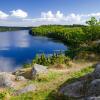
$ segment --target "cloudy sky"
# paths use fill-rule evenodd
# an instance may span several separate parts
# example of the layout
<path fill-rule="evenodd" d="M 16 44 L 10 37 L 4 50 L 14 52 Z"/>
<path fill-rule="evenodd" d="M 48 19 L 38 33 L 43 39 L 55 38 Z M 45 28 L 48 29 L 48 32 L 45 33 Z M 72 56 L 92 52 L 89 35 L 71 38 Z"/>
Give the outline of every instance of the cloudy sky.
<path fill-rule="evenodd" d="M 46 24 L 84 24 L 86 20 L 93 16 L 99 19 L 100 17 L 100 0 L 0 0 L 0 26 L 34 26 Z"/>

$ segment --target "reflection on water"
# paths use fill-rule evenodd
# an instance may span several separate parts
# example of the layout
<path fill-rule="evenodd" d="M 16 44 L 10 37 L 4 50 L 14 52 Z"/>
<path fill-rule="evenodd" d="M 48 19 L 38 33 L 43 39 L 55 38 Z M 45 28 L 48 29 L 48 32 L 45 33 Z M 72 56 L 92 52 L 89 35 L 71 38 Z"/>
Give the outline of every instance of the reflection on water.
<path fill-rule="evenodd" d="M 0 71 L 10 71 L 14 70 L 19 67 L 23 64 L 27 62 L 29 62 L 36 56 L 34 55 L 43 53 L 48 54 L 53 54 L 54 52 L 58 52 L 60 50 L 66 50 L 67 48 L 67 47 L 63 45 L 63 44 L 56 41 L 54 41 L 51 39 L 49 39 L 45 37 L 40 37 L 34 36 L 34 37 L 30 35 L 29 35 L 27 30 L 22 30 L 22 31 L 6 32 L 0 32 Z"/>

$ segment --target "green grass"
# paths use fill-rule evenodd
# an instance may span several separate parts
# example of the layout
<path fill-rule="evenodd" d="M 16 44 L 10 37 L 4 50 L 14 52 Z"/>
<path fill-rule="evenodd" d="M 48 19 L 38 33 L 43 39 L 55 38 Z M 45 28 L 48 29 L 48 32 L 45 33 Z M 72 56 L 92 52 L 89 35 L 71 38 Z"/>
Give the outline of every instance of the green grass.
<path fill-rule="evenodd" d="M 65 84 L 63 83 L 69 84 L 77 80 L 79 77 L 84 76 L 84 75 L 93 71 L 93 67 L 88 67 L 78 72 L 75 72 L 67 74 L 63 72 L 49 72 L 47 76 L 40 77 L 40 79 L 36 79 L 35 81 L 30 81 L 29 84 L 30 82 L 37 85 L 38 90 L 35 92 L 31 92 L 27 93 L 17 96 L 13 96 L 12 95 L 11 100 L 57 100 L 56 93 L 58 92 L 56 92 L 59 87 L 63 84 Z"/>

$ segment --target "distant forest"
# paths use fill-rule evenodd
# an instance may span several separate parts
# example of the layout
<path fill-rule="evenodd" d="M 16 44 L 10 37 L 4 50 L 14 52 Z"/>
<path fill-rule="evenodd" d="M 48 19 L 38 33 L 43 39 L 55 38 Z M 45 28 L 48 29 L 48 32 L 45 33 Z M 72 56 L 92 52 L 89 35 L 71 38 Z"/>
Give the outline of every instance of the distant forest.
<path fill-rule="evenodd" d="M 10 31 L 23 30 L 29 30 L 33 27 L 12 27 L 0 26 L 0 32 L 6 31 Z"/>

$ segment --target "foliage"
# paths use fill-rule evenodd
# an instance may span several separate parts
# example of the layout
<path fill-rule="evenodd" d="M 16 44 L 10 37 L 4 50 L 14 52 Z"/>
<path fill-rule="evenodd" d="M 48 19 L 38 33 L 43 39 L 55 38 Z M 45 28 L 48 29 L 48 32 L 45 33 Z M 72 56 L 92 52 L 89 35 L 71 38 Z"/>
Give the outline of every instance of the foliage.
<path fill-rule="evenodd" d="M 0 95 L 0 100 L 3 100 L 5 98 L 6 94 L 6 92 L 1 92 Z"/>
<path fill-rule="evenodd" d="M 26 30 L 31 28 L 29 27 L 12 27 L 0 26 L 0 32 L 9 31 L 13 31 L 22 30 Z"/>
<path fill-rule="evenodd" d="M 86 20 L 86 24 L 91 25 L 89 26 L 94 26 L 98 24 L 97 19 L 95 17 L 91 17 L 91 19 L 87 21 Z"/>
<path fill-rule="evenodd" d="M 48 26 L 43 26 L 37 27 L 32 29 L 32 33 L 30 34 L 35 35 L 48 36 L 48 37 L 55 38 L 59 40 L 65 42 L 63 43 L 71 44 L 73 46 L 77 46 L 81 43 L 84 38 L 83 39 L 84 35 L 82 28 L 78 27 L 67 27 L 67 28 L 63 26 L 58 26 L 54 25 L 56 26 L 52 25 L 54 26 L 50 25 L 46 25 Z"/>
<path fill-rule="evenodd" d="M 69 50 L 66 53 L 66 55 L 72 58 L 73 58 L 80 52 L 87 51 L 85 52 L 89 51 L 88 52 L 90 51 L 91 53 L 91 51 L 95 53 L 99 53 L 100 55 L 100 48 L 99 46 L 100 44 L 97 44 L 93 45 L 93 42 L 98 41 L 100 40 L 100 25 L 98 24 L 99 22 L 93 17 L 92 16 L 91 20 L 87 21 L 86 23 L 90 25 L 88 26 L 83 26 L 75 27 L 77 26 L 73 27 L 75 26 L 71 27 L 72 26 L 68 27 L 67 27 L 59 25 L 44 25 L 39 27 L 33 28 L 31 34 L 34 35 L 46 36 L 52 38 L 54 38 L 61 41 L 69 46 Z M 44 62 L 49 62 L 49 58 L 48 60 L 46 59 L 44 59 Z M 55 61 L 55 57 L 51 58 L 54 60 L 52 61 Z M 39 61 L 40 64 L 43 63 Z M 44 65 L 46 65 L 45 63 Z M 43 59 L 42 60 L 43 62 Z M 48 61 L 45 61 L 46 60 Z"/>
<path fill-rule="evenodd" d="M 33 61 L 32 62 L 33 64 L 36 63 L 38 64 L 47 66 L 57 64 L 68 64 L 68 63 L 70 60 L 71 59 L 67 57 L 63 54 L 53 54 L 52 56 L 48 56 L 48 57 L 43 54 L 40 56 L 37 55 Z"/>

